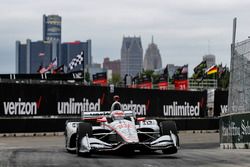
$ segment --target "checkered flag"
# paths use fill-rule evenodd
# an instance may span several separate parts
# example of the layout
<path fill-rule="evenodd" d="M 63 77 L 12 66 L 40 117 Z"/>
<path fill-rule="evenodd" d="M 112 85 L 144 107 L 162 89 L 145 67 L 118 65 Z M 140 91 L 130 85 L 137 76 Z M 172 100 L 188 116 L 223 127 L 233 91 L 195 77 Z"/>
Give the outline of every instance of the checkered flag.
<path fill-rule="evenodd" d="M 82 51 L 81 53 L 71 60 L 71 61 L 68 66 L 69 69 L 71 70 L 78 65 L 82 64 L 84 59 L 84 52 Z"/>

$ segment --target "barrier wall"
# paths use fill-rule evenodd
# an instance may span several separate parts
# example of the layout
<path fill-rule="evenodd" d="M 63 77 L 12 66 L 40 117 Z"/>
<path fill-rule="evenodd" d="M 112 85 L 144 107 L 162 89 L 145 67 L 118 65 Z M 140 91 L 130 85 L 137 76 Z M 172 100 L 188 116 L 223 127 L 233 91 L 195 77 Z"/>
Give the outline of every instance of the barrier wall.
<path fill-rule="evenodd" d="M 14 84 L 0 83 L 0 133 L 37 132 L 57 132 L 64 131 L 66 119 L 67 120 L 71 118 L 79 118 L 81 111 L 109 110 L 112 103 L 113 95 L 119 95 L 124 109 L 135 110 L 138 116 L 144 116 L 158 119 L 160 121 L 168 119 L 176 121 L 179 130 L 214 130 L 219 128 L 219 122 L 217 118 L 206 118 L 207 91 L 189 91 L 159 90 L 134 89 L 124 88 L 115 88 L 112 90 L 108 87 L 73 85 L 38 84 Z"/>
<path fill-rule="evenodd" d="M 248 113 L 243 113 L 231 114 L 221 117 L 220 122 L 220 139 L 221 147 L 224 148 L 249 148 L 250 134 L 250 112 L 246 112 Z"/>
<path fill-rule="evenodd" d="M 115 88 L 110 94 L 110 88 L 108 87 L 71 85 L 60 85 L 38 84 L 12 84 L 0 83 L 0 117 L 23 117 L 46 116 L 79 116 L 82 111 L 87 111 L 109 110 L 112 103 L 112 99 L 113 95 L 119 95 L 122 105 L 125 110 L 134 110 L 138 116 L 165 117 L 181 117 L 185 118 L 192 117 L 203 117 L 206 115 L 207 93 L 206 91 L 189 91 L 159 90 L 134 89 L 124 88 Z"/>
<path fill-rule="evenodd" d="M 0 133 L 28 133 L 33 132 L 31 133 L 40 132 L 61 132 L 65 131 L 65 122 L 70 119 L 68 118 L 1 118 L 0 121 Z M 189 118 L 185 119 L 172 119 L 176 122 L 178 130 L 218 130 L 219 128 L 219 122 L 218 118 Z M 158 119 L 157 118 L 158 122 L 163 121 L 163 119 Z"/>
<path fill-rule="evenodd" d="M 215 90 L 217 91 L 215 91 L 214 100 L 214 116 L 220 116 L 222 112 L 223 114 L 226 113 L 227 113 L 228 105 L 227 106 L 228 102 L 228 91 Z"/>

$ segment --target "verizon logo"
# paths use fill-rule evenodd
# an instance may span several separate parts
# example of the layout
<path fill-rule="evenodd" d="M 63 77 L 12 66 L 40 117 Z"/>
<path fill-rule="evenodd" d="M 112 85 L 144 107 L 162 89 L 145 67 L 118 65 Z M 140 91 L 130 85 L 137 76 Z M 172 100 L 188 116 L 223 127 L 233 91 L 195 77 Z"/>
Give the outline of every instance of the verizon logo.
<path fill-rule="evenodd" d="M 164 116 L 189 116 L 191 117 L 196 116 L 200 116 L 200 104 L 198 101 L 197 105 L 191 105 L 187 102 L 184 103 L 184 105 L 178 105 L 178 104 L 175 100 L 172 105 L 163 105 L 163 112 Z"/>
<path fill-rule="evenodd" d="M 22 99 L 20 98 L 18 98 L 18 102 L 3 102 L 4 107 L 4 111 L 5 115 L 37 115 L 37 103 L 35 102 L 22 102 Z"/>
<path fill-rule="evenodd" d="M 221 111 L 223 113 L 227 113 L 228 109 L 228 106 L 226 105 L 220 105 Z"/>
<path fill-rule="evenodd" d="M 146 115 L 146 110 L 147 106 L 144 104 L 134 104 L 134 103 L 131 99 L 130 103 L 126 104 L 121 104 L 123 109 L 126 110 L 133 110 L 136 114 L 137 115 Z"/>

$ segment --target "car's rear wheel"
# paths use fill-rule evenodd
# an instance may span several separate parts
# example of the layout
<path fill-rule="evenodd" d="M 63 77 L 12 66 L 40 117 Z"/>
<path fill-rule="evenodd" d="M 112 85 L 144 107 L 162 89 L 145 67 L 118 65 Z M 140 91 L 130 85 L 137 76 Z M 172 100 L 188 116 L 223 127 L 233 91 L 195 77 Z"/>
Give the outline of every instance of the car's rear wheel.
<path fill-rule="evenodd" d="M 80 152 L 80 150 L 82 138 L 86 136 L 87 135 L 89 136 L 87 137 L 92 137 L 92 125 L 89 123 L 84 122 L 80 122 L 78 125 L 77 131 L 76 144 L 76 152 L 78 156 L 90 156 L 90 153 L 89 152 L 83 153 Z"/>
<path fill-rule="evenodd" d="M 173 121 L 164 121 L 160 122 L 160 127 L 161 135 L 170 135 L 170 130 L 176 137 L 176 145 L 179 146 L 179 139 L 176 123 Z M 164 150 L 162 150 L 164 154 L 172 154 L 177 152 L 177 150 L 174 146 L 173 148 Z"/>

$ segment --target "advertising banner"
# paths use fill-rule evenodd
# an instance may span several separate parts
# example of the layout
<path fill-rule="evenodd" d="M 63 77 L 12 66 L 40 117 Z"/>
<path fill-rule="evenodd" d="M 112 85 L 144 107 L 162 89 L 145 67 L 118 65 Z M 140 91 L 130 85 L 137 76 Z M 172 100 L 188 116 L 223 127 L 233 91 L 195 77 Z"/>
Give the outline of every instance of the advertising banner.
<path fill-rule="evenodd" d="M 68 115 L 80 115 L 82 110 L 83 111 L 108 110 L 105 96 L 107 89 L 100 87 L 90 87 L 71 85 L 63 85 L 31 84 L 0 84 L 0 116 L 9 116 L 13 117 L 20 116 L 33 116 Z"/>
<path fill-rule="evenodd" d="M 188 88 L 188 80 L 174 80 L 175 89 L 178 90 L 187 90 Z"/>
<path fill-rule="evenodd" d="M 106 72 L 102 72 L 104 73 L 97 73 L 94 75 L 93 76 L 93 83 L 94 85 L 107 86 L 107 76 Z"/>
<path fill-rule="evenodd" d="M 152 82 L 143 82 L 145 83 L 141 83 L 137 85 L 138 88 L 145 89 L 152 89 Z"/>
<path fill-rule="evenodd" d="M 108 111 L 113 101 L 113 95 L 120 95 L 120 101 L 125 111 L 126 110 L 134 110 L 138 116 L 167 117 L 204 117 L 206 111 L 207 95 L 207 91 L 190 91 L 158 90 L 119 88 L 115 88 L 111 91 L 109 87 L 94 86 L 72 85 L 41 84 L 40 84 L 12 84 L 0 83 L 0 117 L 18 117 L 22 116 L 26 117 L 33 116 L 80 116 L 82 111 Z"/>
<path fill-rule="evenodd" d="M 162 90 L 166 90 L 168 87 L 168 82 L 166 81 L 162 81 L 164 82 L 160 82 L 156 85 L 158 85 L 158 89 Z"/>
<path fill-rule="evenodd" d="M 217 90 L 215 91 L 214 100 L 214 116 L 220 116 L 222 112 L 222 114 L 228 113 L 227 112 L 228 96 L 228 91 Z"/>
<path fill-rule="evenodd" d="M 223 143 L 249 143 L 250 141 L 250 113 L 242 113 L 240 114 L 234 114 L 221 117 L 220 122 L 220 142 Z"/>
<path fill-rule="evenodd" d="M 126 104 L 125 109 L 130 109 L 135 110 L 137 115 L 143 116 L 170 117 L 204 117 L 207 109 L 206 105 L 207 103 L 207 91 L 182 91 L 168 90 L 164 91 L 160 90 L 154 90 L 132 89 L 116 88 L 114 94 L 120 95 L 121 103 Z"/>

